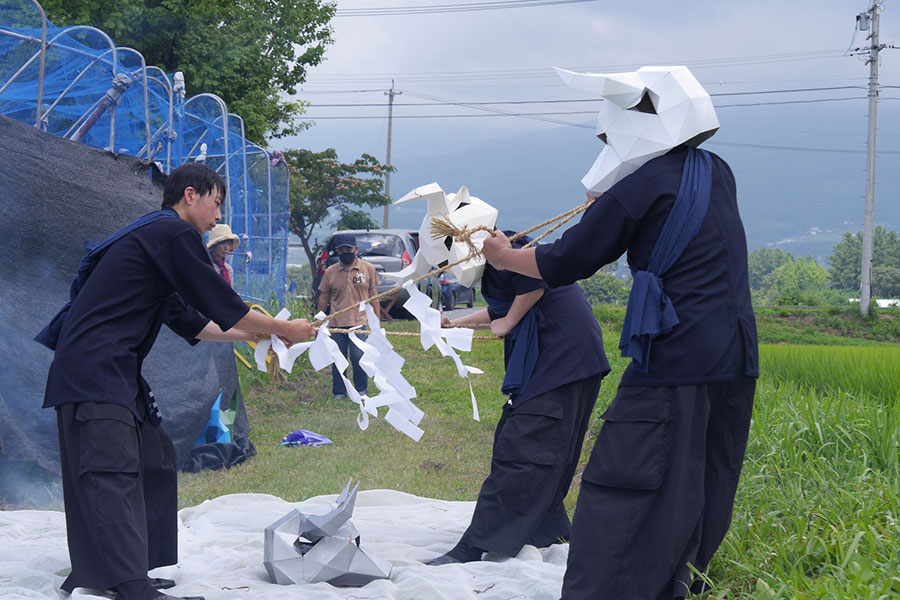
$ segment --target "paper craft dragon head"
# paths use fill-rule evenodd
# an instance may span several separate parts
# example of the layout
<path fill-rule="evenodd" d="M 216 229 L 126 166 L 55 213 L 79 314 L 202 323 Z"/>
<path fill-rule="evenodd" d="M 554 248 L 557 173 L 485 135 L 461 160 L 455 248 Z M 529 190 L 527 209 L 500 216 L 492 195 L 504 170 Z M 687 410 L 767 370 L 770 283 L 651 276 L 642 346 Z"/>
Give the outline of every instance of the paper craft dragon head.
<path fill-rule="evenodd" d="M 604 99 L 597 120 L 597 135 L 606 145 L 582 181 L 592 195 L 597 196 L 653 158 L 660 156 L 680 145 L 697 146 L 715 133 L 719 126 L 710 96 L 685 66 L 668 67 L 644 67 L 634 72 L 611 74 L 579 73 L 557 68 L 557 74 L 571 87 L 600 95 Z"/>
<path fill-rule="evenodd" d="M 493 228 L 497 222 L 498 210 L 479 198 L 469 195 L 468 187 L 462 186 L 456 194 L 446 194 L 436 182 L 416 188 L 394 203 L 396 205 L 416 200 L 428 200 L 427 212 L 419 229 L 419 250 L 413 259 L 412 264 L 405 269 L 395 273 L 385 273 L 384 277 L 400 281 L 405 281 L 416 275 L 423 275 L 433 269 L 458 261 L 469 255 L 470 251 L 468 245 L 449 237 L 434 239 L 431 230 L 433 218 L 442 217 L 456 227 L 466 227 L 473 228 L 479 226 Z M 485 264 L 484 257 L 478 256 L 451 268 L 450 272 L 456 276 L 462 286 L 471 287 L 481 277 Z M 483 231 L 478 231 L 471 236 L 472 243 L 479 249 L 490 233 Z"/>
<path fill-rule="evenodd" d="M 284 585 L 311 583 L 326 581 L 335 585 L 352 586 L 362 586 L 376 579 L 389 578 L 392 568 L 388 561 L 369 554 L 360 547 L 359 533 L 350 520 L 359 484 L 350 490 L 351 480 L 340 494 L 333 509 L 324 515 L 307 515 L 295 509 L 267 527 L 264 534 L 264 564 L 271 582 Z"/>

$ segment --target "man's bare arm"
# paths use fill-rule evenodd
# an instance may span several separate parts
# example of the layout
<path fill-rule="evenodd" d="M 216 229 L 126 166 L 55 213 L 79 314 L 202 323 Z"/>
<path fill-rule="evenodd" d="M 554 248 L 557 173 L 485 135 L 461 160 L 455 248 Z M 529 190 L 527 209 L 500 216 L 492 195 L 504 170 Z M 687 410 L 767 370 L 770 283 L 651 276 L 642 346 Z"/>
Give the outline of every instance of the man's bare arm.
<path fill-rule="evenodd" d="M 276 335 L 292 343 L 305 341 L 316 334 L 316 330 L 307 319 L 279 320 L 254 310 L 250 310 L 245 316 L 234 325 L 235 329 L 253 333 L 259 333 L 267 335 Z"/>
<path fill-rule="evenodd" d="M 442 317 L 442 327 L 481 325 L 481 327 L 476 327 L 476 329 L 486 329 L 490 326 L 488 324 L 489 320 L 488 311 L 486 308 L 452 320 L 445 316 Z"/>
<path fill-rule="evenodd" d="M 236 342 L 255 341 L 259 338 L 255 333 L 238 329 L 234 327 L 225 332 L 215 323 L 211 320 L 200 332 L 195 338 L 206 341 L 227 342 Z"/>
<path fill-rule="evenodd" d="M 540 288 L 527 293 L 515 296 L 507 315 L 491 322 L 491 331 L 498 337 L 505 337 L 519 322 L 525 315 L 540 299 L 543 295 L 544 289 Z"/>

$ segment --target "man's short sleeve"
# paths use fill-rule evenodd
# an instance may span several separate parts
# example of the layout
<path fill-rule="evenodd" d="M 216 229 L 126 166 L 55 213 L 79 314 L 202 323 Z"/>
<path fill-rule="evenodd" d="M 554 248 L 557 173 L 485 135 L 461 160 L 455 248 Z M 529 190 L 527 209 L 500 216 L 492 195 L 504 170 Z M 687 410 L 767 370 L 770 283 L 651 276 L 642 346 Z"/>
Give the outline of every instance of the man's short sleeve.
<path fill-rule="evenodd" d="M 330 276 L 331 274 L 330 269 L 326 269 L 321 278 L 318 288 L 320 292 L 325 293 L 329 293 L 331 285 Z"/>
<path fill-rule="evenodd" d="M 214 321 L 224 332 L 231 328 L 247 314 L 249 308 L 240 297 L 214 268 L 196 231 L 190 230 L 181 232 L 173 237 L 155 256 L 157 267 L 172 287 L 183 299 L 186 303 Z"/>
<path fill-rule="evenodd" d="M 190 344 L 194 345 L 200 341 L 197 337 L 210 320 L 186 304 L 183 298 L 178 293 L 172 293 L 167 297 L 164 311 L 163 320 L 170 329 L 183 338 Z"/>
<path fill-rule="evenodd" d="M 517 273 L 513 273 L 511 279 L 511 285 L 516 296 L 523 295 L 539 289 L 545 289 L 549 286 L 543 280 L 530 277 Z"/>

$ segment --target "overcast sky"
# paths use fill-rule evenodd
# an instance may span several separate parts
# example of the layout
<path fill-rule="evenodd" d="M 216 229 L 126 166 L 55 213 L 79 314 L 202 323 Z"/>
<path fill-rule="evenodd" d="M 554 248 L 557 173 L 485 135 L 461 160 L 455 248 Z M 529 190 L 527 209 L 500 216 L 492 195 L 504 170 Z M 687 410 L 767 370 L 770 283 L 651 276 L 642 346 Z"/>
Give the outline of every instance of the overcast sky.
<path fill-rule="evenodd" d="M 381 16 L 347 16 L 362 8 L 407 7 L 461 4 L 464 0 L 341 0 L 333 23 L 335 43 L 327 50 L 325 62 L 312 70 L 298 97 L 312 104 L 306 114 L 316 125 L 298 137 L 272 141 L 275 147 L 336 148 L 345 161 L 368 151 L 384 161 L 386 144 L 386 95 L 392 79 L 403 94 L 395 98 L 393 158 L 407 154 L 438 154 L 483 140 L 561 125 L 528 118 L 501 116 L 412 119 L 416 115 L 486 115 L 485 109 L 537 113 L 583 112 L 579 114 L 544 115 L 540 118 L 582 125 L 592 123 L 597 104 L 587 103 L 403 106 L 412 103 L 447 102 L 486 102 L 582 99 L 590 96 L 567 88 L 552 74 L 551 65 L 597 72 L 630 70 L 648 64 L 687 64 L 712 95 L 721 115 L 728 110 L 729 131 L 720 132 L 719 140 L 758 140 L 763 132 L 767 143 L 796 146 L 851 145 L 857 149 L 865 141 L 866 89 L 836 89 L 811 92 L 729 95 L 739 92 L 866 85 L 869 70 L 861 58 L 843 55 L 852 46 L 866 46 L 865 34 L 855 33 L 855 16 L 869 7 L 869 0 L 832 0 L 660 1 L 614 2 L 603 0 L 491 11 Z M 823 99 L 846 108 L 849 120 L 831 124 L 830 137 L 822 137 L 822 126 L 764 132 L 757 116 L 772 107 L 736 107 L 731 105 Z M 900 43 L 900 2 L 885 1 L 881 24 L 882 43 Z M 882 53 L 881 85 L 900 85 L 900 53 L 889 48 Z M 888 97 L 900 97 L 900 92 L 886 87 L 881 110 L 890 109 Z M 784 104 L 784 111 L 802 110 L 803 104 Z M 376 104 L 372 106 L 337 107 L 333 104 Z M 325 119 L 340 116 L 373 117 L 362 119 Z M 892 132 L 885 132 L 884 144 L 891 145 Z M 465 0 L 465 4 L 479 4 L 486 0 Z"/>

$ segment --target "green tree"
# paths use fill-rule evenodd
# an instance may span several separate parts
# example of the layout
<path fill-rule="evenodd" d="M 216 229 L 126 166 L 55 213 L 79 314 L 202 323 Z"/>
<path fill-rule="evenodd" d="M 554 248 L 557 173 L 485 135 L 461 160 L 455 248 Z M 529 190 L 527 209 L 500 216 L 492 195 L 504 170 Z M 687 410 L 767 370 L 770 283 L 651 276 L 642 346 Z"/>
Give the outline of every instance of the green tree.
<path fill-rule="evenodd" d="M 845 232 L 840 242 L 834 246 L 832 253 L 828 258 L 830 265 L 830 280 L 832 287 L 837 289 L 859 291 L 861 274 L 862 232 L 853 233 Z M 896 231 L 888 230 L 881 226 L 877 226 L 874 231 L 873 238 L 873 282 L 875 270 L 881 267 L 900 268 L 900 236 Z M 887 272 L 883 270 L 882 277 L 888 277 Z"/>
<path fill-rule="evenodd" d="M 332 224 L 336 230 L 360 230 L 379 229 L 380 225 L 374 220 L 368 212 L 364 210 L 354 209 L 345 205 L 339 207 L 340 216 Z"/>
<path fill-rule="evenodd" d="M 602 304 L 606 303 L 623 304 L 628 302 L 631 286 L 630 278 L 624 279 L 614 274 L 615 264 L 605 266 L 588 278 L 578 282 L 584 292 L 589 304 Z"/>
<path fill-rule="evenodd" d="M 895 299 L 900 298 L 900 268 L 893 266 L 878 266 L 873 268 L 873 296 L 879 298 L 884 298 Z"/>
<path fill-rule="evenodd" d="M 874 231 L 873 240 L 873 269 L 875 266 L 884 267 L 900 267 L 900 239 L 897 232 L 893 230 L 889 231 L 879 225 Z"/>
<path fill-rule="evenodd" d="M 831 286 L 837 289 L 846 290 L 859 290 L 860 285 L 862 233 L 853 234 L 845 231 L 840 242 L 833 247 L 832 254 L 827 258 L 830 265 L 829 274 Z"/>
<path fill-rule="evenodd" d="M 330 23 L 337 5 L 323 0 L 43 0 L 42 4 L 50 20 L 58 26 L 91 25 L 106 32 L 117 44 L 139 50 L 148 64 L 159 66 L 168 72 L 183 71 L 189 96 L 204 92 L 214 93 L 223 99 L 231 112 L 243 117 L 247 139 L 263 146 L 268 135 L 277 137 L 296 133 L 306 126 L 296 118 L 303 113 L 301 103 L 284 100 L 283 95 L 296 93 L 296 87 L 306 79 L 307 68 L 321 63 L 327 45 L 333 41 Z"/>
<path fill-rule="evenodd" d="M 804 259 L 789 260 L 774 270 L 764 279 L 765 297 L 769 303 L 779 305 L 817 305 L 829 303 L 828 287 L 828 271 L 810 256 Z"/>
<path fill-rule="evenodd" d="M 358 224 L 359 210 L 365 206 L 372 208 L 387 205 L 391 201 L 383 192 L 383 176 L 393 168 L 382 164 L 373 156 L 366 154 L 352 163 L 342 163 L 333 148 L 318 152 L 302 149 L 285 151 L 284 156 L 290 171 L 290 203 L 291 209 L 290 228 L 300 239 L 310 264 L 311 273 L 316 267 L 315 252 L 311 242 L 315 230 L 334 210 L 339 212 L 338 224 L 346 216 Z"/>
<path fill-rule="evenodd" d="M 749 283 L 751 290 L 757 291 L 761 289 L 766 276 L 782 265 L 794 259 L 791 253 L 778 248 L 758 248 L 749 253 L 748 258 Z"/>

